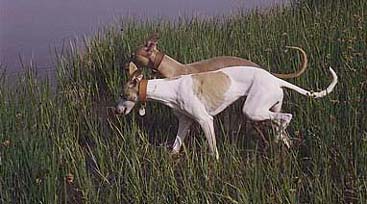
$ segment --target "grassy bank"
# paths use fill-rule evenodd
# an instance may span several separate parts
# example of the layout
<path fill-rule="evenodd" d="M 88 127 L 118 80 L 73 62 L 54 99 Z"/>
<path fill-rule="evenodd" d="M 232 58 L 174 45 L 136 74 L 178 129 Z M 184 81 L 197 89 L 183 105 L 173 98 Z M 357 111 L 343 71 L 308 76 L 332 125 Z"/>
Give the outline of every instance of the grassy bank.
<path fill-rule="evenodd" d="M 367 2 L 363 0 L 339 1 L 310 1 L 295 4 L 290 8 L 280 8 L 247 14 L 237 13 L 230 17 L 205 20 L 195 19 L 181 19 L 173 24 L 167 21 L 140 22 L 127 20 L 107 28 L 85 42 L 85 49 L 80 50 L 71 47 L 69 55 L 58 56 L 58 87 L 51 87 L 48 82 L 41 82 L 30 72 L 19 77 L 16 88 L 9 90 L 4 84 L 7 76 L 0 75 L 0 203 L 198 203 L 364 203 L 367 199 L 367 15 Z M 205 137 L 196 125 L 188 137 L 183 155 L 178 159 L 171 158 L 162 144 L 173 141 L 178 124 L 169 109 L 159 104 L 149 103 L 146 117 L 142 118 L 134 114 L 124 117 L 109 116 L 106 108 L 116 101 L 126 74 L 121 67 L 127 60 L 131 51 L 154 31 L 158 31 L 161 35 L 159 48 L 172 57 L 186 63 L 220 55 L 234 55 L 249 59 L 274 72 L 293 72 L 299 63 L 299 59 L 294 52 L 284 52 L 284 46 L 291 45 L 302 47 L 309 56 L 309 67 L 306 73 L 291 82 L 308 89 L 320 90 L 330 82 L 330 76 L 326 68 L 331 65 L 341 79 L 332 95 L 319 100 L 310 100 L 288 90 L 283 110 L 294 115 L 289 130 L 290 135 L 299 141 L 297 147 L 288 152 L 274 143 L 264 152 L 252 126 L 240 114 L 240 102 L 218 117 L 216 127 L 220 159 L 217 163 L 208 155 Z"/>

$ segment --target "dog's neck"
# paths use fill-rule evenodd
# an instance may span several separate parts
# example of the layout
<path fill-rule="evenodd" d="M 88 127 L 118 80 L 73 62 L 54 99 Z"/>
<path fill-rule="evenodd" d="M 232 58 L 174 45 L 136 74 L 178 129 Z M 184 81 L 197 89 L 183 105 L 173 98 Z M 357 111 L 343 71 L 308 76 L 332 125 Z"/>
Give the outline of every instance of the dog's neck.
<path fill-rule="evenodd" d="M 165 55 L 158 68 L 159 73 L 163 76 L 168 78 L 170 77 L 174 77 L 180 75 L 190 74 L 191 73 L 189 68 L 188 66 L 181 63 L 172 58 L 167 55 Z"/>
<path fill-rule="evenodd" d="M 179 82 L 176 80 L 158 79 L 154 79 L 156 80 L 149 80 L 147 84 L 146 95 L 147 99 L 155 101 L 162 103 L 171 107 L 176 104 L 177 98 L 177 85 L 175 85 Z"/>

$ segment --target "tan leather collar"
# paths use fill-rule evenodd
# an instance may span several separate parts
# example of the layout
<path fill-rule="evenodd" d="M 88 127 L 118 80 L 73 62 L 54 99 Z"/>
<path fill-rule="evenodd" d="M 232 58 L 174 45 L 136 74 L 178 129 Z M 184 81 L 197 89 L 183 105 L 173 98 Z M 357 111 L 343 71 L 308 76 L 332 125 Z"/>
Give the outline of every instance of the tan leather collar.
<path fill-rule="evenodd" d="M 149 60 L 149 62 L 148 67 L 149 67 L 158 71 L 159 71 L 159 67 L 165 55 L 165 54 L 159 51 L 159 53 L 158 51 L 155 57 L 153 62 L 153 60 Z"/>
<path fill-rule="evenodd" d="M 148 80 L 142 79 L 139 83 L 138 93 L 139 97 L 139 101 L 142 103 L 145 103 L 147 99 L 147 88 Z"/>

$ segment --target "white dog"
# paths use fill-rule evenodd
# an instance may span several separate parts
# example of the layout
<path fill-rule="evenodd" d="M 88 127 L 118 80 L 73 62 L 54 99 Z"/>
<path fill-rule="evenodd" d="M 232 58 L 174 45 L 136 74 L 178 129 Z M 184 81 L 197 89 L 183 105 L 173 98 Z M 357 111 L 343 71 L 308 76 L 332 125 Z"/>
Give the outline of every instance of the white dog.
<path fill-rule="evenodd" d="M 187 75 L 167 79 L 143 80 L 143 76 L 133 63 L 129 65 L 131 76 L 125 86 L 120 100 L 115 109 L 116 113 L 121 114 L 128 114 L 138 101 L 145 103 L 146 99 L 160 102 L 172 108 L 179 121 L 179 125 L 178 132 L 173 147 L 173 152 L 179 152 L 191 124 L 195 121 L 199 123 L 203 130 L 207 139 L 211 153 L 219 160 L 219 156 L 216 145 L 216 140 L 213 125 L 213 117 L 222 111 L 228 106 L 242 96 L 247 96 L 242 111 L 248 118 L 254 121 L 272 120 L 276 126 L 277 138 L 281 139 L 289 148 L 290 144 L 289 138 L 286 135 L 285 130 L 292 118 L 292 114 L 280 112 L 283 100 L 283 88 L 288 88 L 294 90 L 303 95 L 315 98 L 323 97 L 330 93 L 334 88 L 338 81 L 337 76 L 333 69 L 329 68 L 333 78 L 331 83 L 326 90 L 312 93 L 278 78 L 263 69 L 245 66 L 224 68 L 217 71 Z"/>

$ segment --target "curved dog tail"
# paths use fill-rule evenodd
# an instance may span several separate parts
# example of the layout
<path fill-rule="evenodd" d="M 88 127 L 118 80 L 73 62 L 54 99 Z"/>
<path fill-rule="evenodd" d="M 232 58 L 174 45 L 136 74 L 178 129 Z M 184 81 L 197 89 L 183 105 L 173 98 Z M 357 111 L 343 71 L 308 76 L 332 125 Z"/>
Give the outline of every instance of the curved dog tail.
<path fill-rule="evenodd" d="M 286 48 L 298 50 L 301 54 L 301 58 L 302 62 L 299 66 L 298 71 L 293 73 L 286 74 L 276 73 L 271 73 L 275 76 L 282 79 L 289 79 L 298 77 L 302 74 L 304 73 L 307 68 L 308 60 L 306 52 L 302 49 L 298 47 L 294 46 L 286 46 Z"/>
<path fill-rule="evenodd" d="M 332 81 L 327 88 L 319 92 L 311 92 L 297 86 L 283 80 L 279 79 L 281 82 L 281 86 L 284 87 L 294 90 L 303 95 L 312 97 L 313 98 L 320 98 L 325 96 L 332 92 L 338 81 L 338 78 L 334 70 L 330 67 L 329 66 L 329 71 L 331 72 L 333 79 Z"/>

